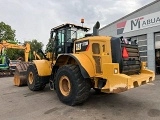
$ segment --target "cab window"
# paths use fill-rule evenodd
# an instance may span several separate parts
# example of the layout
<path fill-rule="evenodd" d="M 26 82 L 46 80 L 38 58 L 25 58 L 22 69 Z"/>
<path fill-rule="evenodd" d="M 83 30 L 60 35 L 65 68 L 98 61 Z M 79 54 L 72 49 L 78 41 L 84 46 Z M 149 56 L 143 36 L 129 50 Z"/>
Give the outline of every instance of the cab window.
<path fill-rule="evenodd" d="M 64 38 L 65 40 L 64 36 L 65 38 L 64 34 L 64 30 L 59 30 L 58 33 L 58 45 L 61 46 L 59 45 L 64 45 Z"/>

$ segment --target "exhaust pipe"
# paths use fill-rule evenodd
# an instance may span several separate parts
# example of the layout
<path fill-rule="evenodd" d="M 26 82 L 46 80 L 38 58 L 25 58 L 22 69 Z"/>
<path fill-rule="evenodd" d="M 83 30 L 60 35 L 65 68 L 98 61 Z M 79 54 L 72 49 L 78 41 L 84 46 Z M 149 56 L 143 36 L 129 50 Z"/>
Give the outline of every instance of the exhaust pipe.
<path fill-rule="evenodd" d="M 97 21 L 93 28 L 93 36 L 98 36 L 99 35 L 99 31 L 100 25 L 99 21 Z"/>

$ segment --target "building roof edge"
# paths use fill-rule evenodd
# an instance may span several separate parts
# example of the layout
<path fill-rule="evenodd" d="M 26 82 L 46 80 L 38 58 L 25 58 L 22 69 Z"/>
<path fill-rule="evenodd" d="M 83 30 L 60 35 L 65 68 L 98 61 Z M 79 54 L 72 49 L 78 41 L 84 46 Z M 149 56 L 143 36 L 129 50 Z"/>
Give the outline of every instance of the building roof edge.
<path fill-rule="evenodd" d="M 156 0 L 152 2 L 136 10 L 131 13 L 130 13 L 119 19 L 101 28 L 99 30 L 105 29 L 106 27 L 110 26 L 115 23 L 133 14 L 139 11 L 152 5 L 158 2 L 160 2 L 160 0 Z"/>

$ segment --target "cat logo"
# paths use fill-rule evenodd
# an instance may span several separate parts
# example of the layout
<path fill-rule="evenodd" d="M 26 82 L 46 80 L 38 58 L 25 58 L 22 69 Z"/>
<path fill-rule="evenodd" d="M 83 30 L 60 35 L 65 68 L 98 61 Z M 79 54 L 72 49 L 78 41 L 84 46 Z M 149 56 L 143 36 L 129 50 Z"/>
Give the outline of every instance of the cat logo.
<path fill-rule="evenodd" d="M 83 43 L 77 43 L 76 46 L 76 50 L 81 50 L 81 46 L 83 46 L 81 44 Z"/>
<path fill-rule="evenodd" d="M 87 48 L 89 44 L 89 41 L 87 40 L 83 40 L 85 41 L 80 41 L 76 42 L 75 47 L 76 52 L 85 51 L 86 51 Z"/>

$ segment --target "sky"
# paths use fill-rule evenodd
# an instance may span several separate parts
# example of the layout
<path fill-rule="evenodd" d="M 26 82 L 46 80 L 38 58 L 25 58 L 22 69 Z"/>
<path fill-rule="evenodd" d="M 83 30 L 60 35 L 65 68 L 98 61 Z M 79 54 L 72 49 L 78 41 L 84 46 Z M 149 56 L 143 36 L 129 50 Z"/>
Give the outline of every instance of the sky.
<path fill-rule="evenodd" d="M 80 21 L 83 17 L 85 21 L 83 26 L 87 27 L 92 28 L 96 22 L 97 21 L 99 21 L 102 27 L 113 22 L 122 17 L 148 4 L 154 1 L 155 0 L 0 0 L 0 22 L 4 22 L 12 27 L 12 29 L 16 30 L 16 39 L 21 42 L 22 42 L 35 39 L 44 44 L 44 49 L 46 48 L 45 47 L 48 42 L 49 37 L 51 28 L 52 28 L 65 23 L 71 23 L 79 25 L 81 25 Z M 92 31 L 89 32 L 92 33 Z"/>

